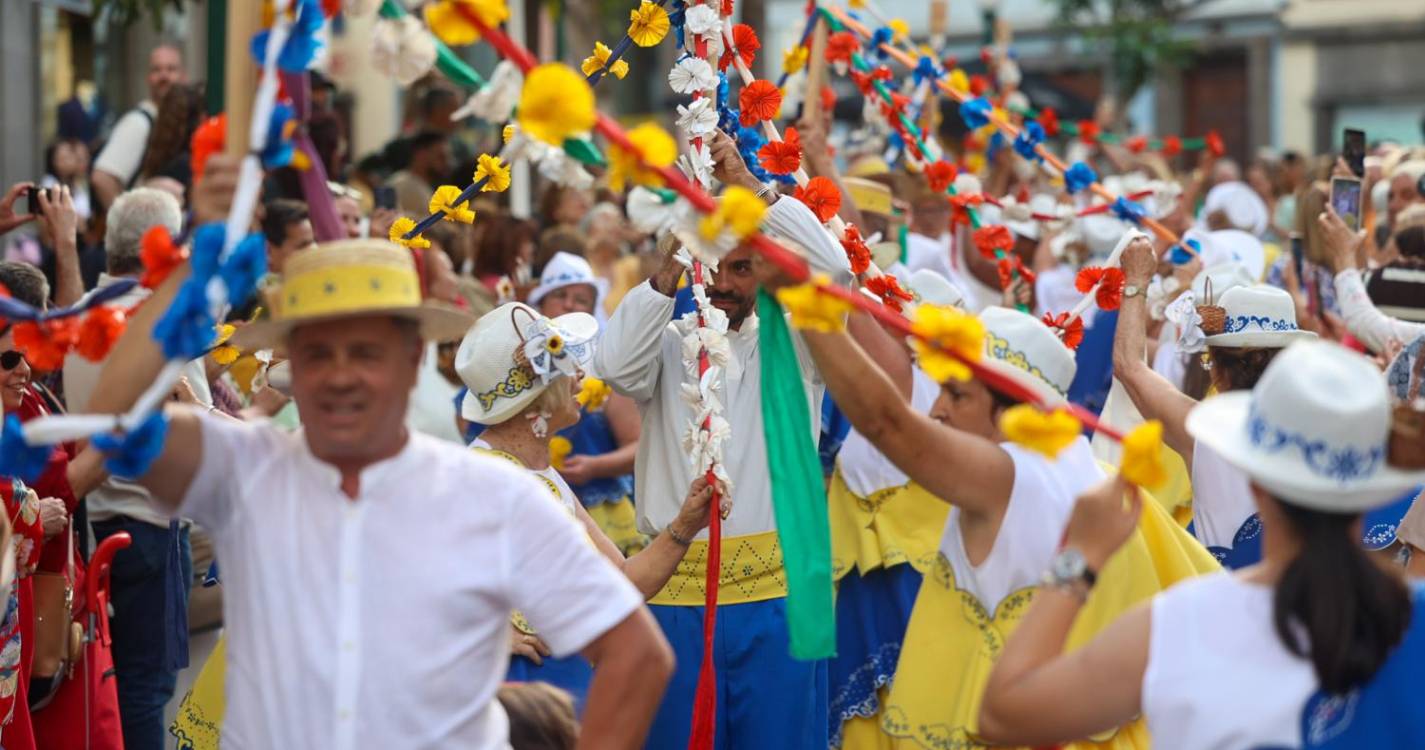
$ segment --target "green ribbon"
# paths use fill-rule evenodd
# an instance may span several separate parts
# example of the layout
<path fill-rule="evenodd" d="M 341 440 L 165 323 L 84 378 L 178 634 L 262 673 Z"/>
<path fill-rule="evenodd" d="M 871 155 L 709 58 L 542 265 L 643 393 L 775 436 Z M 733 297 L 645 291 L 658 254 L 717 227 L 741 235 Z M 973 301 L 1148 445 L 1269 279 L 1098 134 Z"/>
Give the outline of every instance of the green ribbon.
<path fill-rule="evenodd" d="M 431 32 L 427 31 L 431 35 L 436 47 L 437 53 L 436 68 L 453 82 L 468 89 L 480 89 L 486 85 L 485 80 L 453 51 Z M 384 0 L 379 10 L 381 16 L 388 19 L 398 19 L 407 15 L 405 9 L 395 0 Z"/>
<path fill-rule="evenodd" d="M 829 520 L 818 453 L 811 434 L 811 418 L 801 371 L 782 306 L 767 291 L 758 289 L 758 304 L 763 428 L 775 515 L 788 585 L 786 609 L 791 654 L 795 659 L 810 660 L 834 657 L 836 644 Z"/>

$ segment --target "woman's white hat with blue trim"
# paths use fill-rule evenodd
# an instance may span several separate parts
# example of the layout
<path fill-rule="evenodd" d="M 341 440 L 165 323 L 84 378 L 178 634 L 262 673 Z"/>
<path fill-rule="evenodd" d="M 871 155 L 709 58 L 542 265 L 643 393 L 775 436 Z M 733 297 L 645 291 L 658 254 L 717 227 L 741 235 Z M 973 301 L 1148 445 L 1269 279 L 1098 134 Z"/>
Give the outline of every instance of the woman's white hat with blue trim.
<path fill-rule="evenodd" d="M 986 330 L 986 350 L 980 364 L 1038 394 L 1045 403 L 1066 402 L 1068 390 L 1076 373 L 1075 355 L 1046 324 L 1031 315 L 1003 307 L 988 307 L 978 315 Z"/>
<path fill-rule="evenodd" d="M 592 360 L 598 324 L 594 317 L 585 313 L 571 313 L 550 319 L 524 303 L 512 302 L 500 306 L 480 318 L 462 340 L 456 354 L 455 369 L 468 389 L 461 405 L 461 416 L 468 421 L 489 425 L 499 424 L 521 412 L 558 378 L 576 376 L 580 370 L 587 372 Z"/>
<path fill-rule="evenodd" d="M 1391 405 L 1382 373 L 1368 358 L 1332 343 L 1305 340 L 1292 345 L 1275 357 L 1251 392 L 1230 392 L 1207 399 L 1188 413 L 1187 432 L 1244 472 L 1254 482 L 1280 499 L 1311 510 L 1340 513 L 1358 513 L 1389 503 L 1407 490 L 1425 482 L 1425 471 L 1403 471 L 1387 464 L 1392 423 Z"/>
<path fill-rule="evenodd" d="M 595 275 L 592 267 L 586 259 L 577 255 L 562 251 L 555 254 L 545 265 L 541 273 L 539 285 L 530 293 L 528 301 L 531 306 L 538 307 L 542 299 L 551 292 L 564 287 L 583 284 L 591 285 L 596 291 L 595 311 L 601 309 L 604 297 L 608 290 L 609 284 L 607 280 Z"/>
<path fill-rule="evenodd" d="M 1316 339 L 1316 334 L 1298 329 L 1294 302 L 1290 294 L 1278 288 L 1262 285 L 1247 287 L 1235 287 L 1220 295 L 1215 304 L 1225 309 L 1226 318 L 1223 332 L 1205 337 L 1209 346 L 1231 348 L 1281 348 L 1301 340 Z"/>

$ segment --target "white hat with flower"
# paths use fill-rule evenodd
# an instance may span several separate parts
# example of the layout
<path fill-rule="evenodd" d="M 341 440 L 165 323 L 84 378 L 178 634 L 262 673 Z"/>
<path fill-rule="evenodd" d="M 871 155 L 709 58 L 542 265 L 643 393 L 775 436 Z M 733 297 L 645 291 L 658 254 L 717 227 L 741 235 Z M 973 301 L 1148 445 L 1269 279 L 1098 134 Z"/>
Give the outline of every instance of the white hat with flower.
<path fill-rule="evenodd" d="M 571 313 L 551 319 L 522 303 L 514 302 L 502 305 L 481 317 L 462 340 L 456 355 L 455 368 L 468 389 L 461 406 L 462 417 L 469 421 L 490 425 L 502 423 L 525 409 L 555 380 L 561 377 L 573 377 L 589 368 L 599 327 L 593 316 L 583 313 Z"/>
<path fill-rule="evenodd" d="M 1076 361 L 1073 353 L 1046 324 L 1026 313 L 1002 307 L 988 307 L 979 316 L 985 328 L 985 354 L 980 364 L 1036 393 L 1048 404 L 1066 401 L 1069 387 L 1076 373 Z"/>

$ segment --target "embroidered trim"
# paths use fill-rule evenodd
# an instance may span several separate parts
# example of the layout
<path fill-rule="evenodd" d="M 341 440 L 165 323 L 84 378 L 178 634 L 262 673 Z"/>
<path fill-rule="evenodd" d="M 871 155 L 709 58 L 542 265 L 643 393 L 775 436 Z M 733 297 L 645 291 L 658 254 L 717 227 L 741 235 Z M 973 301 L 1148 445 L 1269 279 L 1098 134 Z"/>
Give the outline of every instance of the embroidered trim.
<path fill-rule="evenodd" d="M 992 358 L 1010 365 L 1035 377 L 1047 384 L 1055 391 L 1061 395 L 1066 395 L 1066 391 L 1054 383 L 1036 366 L 1029 362 L 1027 355 L 1022 351 L 1011 349 L 1008 341 L 987 331 L 986 340 L 989 347 L 989 354 Z"/>
<path fill-rule="evenodd" d="M 899 642 L 888 642 L 880 645 L 868 655 L 865 661 L 851 673 L 846 682 L 832 699 L 829 706 L 829 747 L 840 748 L 843 740 L 843 728 L 845 723 L 855 718 L 875 718 L 880 708 L 879 689 L 891 686 L 902 647 Z"/>
<path fill-rule="evenodd" d="M 1227 316 L 1225 323 L 1223 333 L 1240 333 L 1252 331 L 1265 332 L 1277 332 L 1298 331 L 1295 321 L 1267 316 L 1247 315 Z"/>
<path fill-rule="evenodd" d="M 490 410 L 497 399 L 502 398 L 514 398 L 523 392 L 531 389 L 534 384 L 534 378 L 529 370 L 516 364 L 508 372 L 504 380 L 497 384 L 490 390 L 476 394 L 477 399 L 484 410 Z"/>
<path fill-rule="evenodd" d="M 1334 446 L 1321 439 L 1310 439 L 1304 435 L 1287 431 L 1266 421 L 1253 403 L 1249 410 L 1248 423 L 1249 439 L 1253 445 L 1268 453 L 1274 453 L 1293 447 L 1300 451 L 1307 465 L 1314 473 L 1343 483 L 1374 475 L 1385 460 L 1386 447 L 1384 442 L 1369 446 Z"/>

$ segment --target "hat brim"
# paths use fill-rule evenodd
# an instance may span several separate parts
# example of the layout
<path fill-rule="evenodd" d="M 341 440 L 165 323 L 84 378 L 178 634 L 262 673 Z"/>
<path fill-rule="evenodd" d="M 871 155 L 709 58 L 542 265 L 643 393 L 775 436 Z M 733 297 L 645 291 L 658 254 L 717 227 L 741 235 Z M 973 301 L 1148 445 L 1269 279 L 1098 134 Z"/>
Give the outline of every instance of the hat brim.
<path fill-rule="evenodd" d="M 1229 348 L 1285 348 L 1295 342 L 1305 340 L 1314 340 L 1318 337 L 1314 332 L 1299 330 L 1292 331 L 1268 332 L 1240 332 L 1217 334 L 1205 337 L 1205 343 L 1210 346 Z"/>
<path fill-rule="evenodd" d="M 250 351 L 262 349 L 283 350 L 291 331 L 302 325 L 359 317 L 388 316 L 412 320 L 420 324 L 420 332 L 423 339 L 433 342 L 458 341 L 475 322 L 474 315 L 439 301 L 428 301 L 418 306 L 351 311 L 292 319 L 269 319 L 255 321 L 242 326 L 232 336 L 229 343 L 241 349 Z"/>
<path fill-rule="evenodd" d="M 1213 397 L 1199 404 L 1188 415 L 1186 426 L 1189 433 L 1272 494 L 1294 505 L 1320 511 L 1342 513 L 1356 513 L 1387 505 L 1406 491 L 1425 482 L 1425 471 L 1406 472 L 1384 465 L 1372 476 L 1358 480 L 1339 482 L 1321 477 L 1308 469 L 1289 452 L 1266 453 L 1250 442 L 1246 425 L 1251 401 L 1251 392 L 1238 391 Z"/>
<path fill-rule="evenodd" d="M 593 281 L 576 281 L 537 286 L 528 296 L 527 304 L 537 309 L 543 298 L 554 291 L 566 287 L 580 285 L 590 285 L 594 287 L 596 292 L 595 310 L 600 309 L 609 290 L 609 280 L 597 276 Z"/>
<path fill-rule="evenodd" d="M 1015 366 L 987 356 L 980 359 L 979 364 L 1005 378 L 1013 381 L 1019 385 L 1034 392 L 1045 405 L 1057 405 L 1067 402 L 1066 396 L 1053 389 L 1049 384 Z"/>

